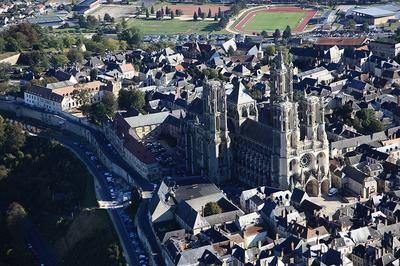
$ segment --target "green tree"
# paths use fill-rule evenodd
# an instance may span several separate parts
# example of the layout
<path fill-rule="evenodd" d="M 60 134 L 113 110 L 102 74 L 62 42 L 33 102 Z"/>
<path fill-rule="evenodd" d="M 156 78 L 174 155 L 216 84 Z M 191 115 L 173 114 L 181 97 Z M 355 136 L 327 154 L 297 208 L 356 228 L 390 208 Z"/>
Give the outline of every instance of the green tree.
<path fill-rule="evenodd" d="M 290 26 L 288 25 L 284 31 L 282 36 L 284 39 L 288 39 L 291 38 L 292 35 Z"/>
<path fill-rule="evenodd" d="M 107 120 L 107 110 L 105 106 L 102 102 L 97 102 L 99 103 L 95 103 L 89 107 L 89 116 L 92 121 L 97 124 L 101 124 Z"/>
<path fill-rule="evenodd" d="M 63 54 L 58 54 L 60 55 L 56 55 L 53 57 L 54 63 L 55 63 L 57 67 L 63 67 L 67 65 L 69 61 L 68 57 Z"/>
<path fill-rule="evenodd" d="M 104 105 L 106 110 L 106 115 L 111 118 L 112 118 L 117 110 L 118 106 L 118 104 L 115 97 L 113 93 L 108 91 L 105 91 L 105 93 L 101 101 Z"/>
<path fill-rule="evenodd" d="M 142 44 L 143 40 L 141 31 L 137 28 L 135 27 L 131 27 L 131 28 L 123 30 L 123 32 L 118 36 L 120 40 L 126 41 L 130 48 L 134 48 Z"/>
<path fill-rule="evenodd" d="M 196 21 L 198 21 L 198 16 L 196 12 L 194 12 L 193 16 L 193 20 Z"/>
<path fill-rule="evenodd" d="M 222 12 L 220 6 L 218 9 L 218 18 L 222 18 Z"/>
<path fill-rule="evenodd" d="M 90 78 L 92 81 L 97 79 L 97 76 L 99 72 L 97 68 L 92 68 L 90 71 Z"/>
<path fill-rule="evenodd" d="M 349 19 L 346 21 L 345 28 L 346 28 L 350 30 L 355 30 L 356 28 L 356 23 L 353 19 Z"/>
<path fill-rule="evenodd" d="M 105 13 L 104 16 L 103 20 L 107 22 L 111 22 L 112 18 L 109 13 Z"/>
<path fill-rule="evenodd" d="M 155 10 L 154 12 L 154 8 L 155 7 L 151 6 L 150 13 L 153 14 L 154 14 Z"/>
<path fill-rule="evenodd" d="M 76 49 L 70 49 L 67 54 L 67 58 L 68 58 L 70 62 L 77 63 L 82 63 L 84 59 L 84 56 L 82 52 Z"/>
<path fill-rule="evenodd" d="M 281 33 L 279 29 L 276 29 L 273 34 L 274 39 L 277 40 L 281 37 Z"/>
<path fill-rule="evenodd" d="M 175 14 L 174 16 L 174 12 L 170 12 L 171 21 L 172 19 L 173 21 Z"/>
<path fill-rule="evenodd" d="M 203 215 L 204 217 L 216 214 L 218 214 L 222 213 L 222 209 L 217 202 L 209 202 L 205 205 L 204 209 L 204 213 Z"/>
<path fill-rule="evenodd" d="M 7 123 L 5 129 L 5 136 L 6 136 L 3 148 L 7 150 L 17 151 L 24 145 L 26 140 L 26 136 L 22 128 L 19 124 L 15 124 Z"/>
<path fill-rule="evenodd" d="M 118 105 L 120 109 L 124 109 L 128 110 L 132 109 L 136 109 L 140 111 L 143 111 L 146 102 L 145 101 L 145 93 L 135 89 L 129 89 L 127 90 L 120 90 L 118 100 Z"/>
<path fill-rule="evenodd" d="M 146 12 L 145 10 L 146 14 L 146 18 L 148 19 L 150 15 L 149 12 L 149 11 L 146 7 Z"/>
<path fill-rule="evenodd" d="M 212 16 L 211 9 L 209 8 L 207 16 L 207 18 L 212 18 Z"/>
<path fill-rule="evenodd" d="M 271 56 L 272 56 L 276 53 L 276 49 L 275 45 L 268 45 L 266 48 L 266 55 Z"/>

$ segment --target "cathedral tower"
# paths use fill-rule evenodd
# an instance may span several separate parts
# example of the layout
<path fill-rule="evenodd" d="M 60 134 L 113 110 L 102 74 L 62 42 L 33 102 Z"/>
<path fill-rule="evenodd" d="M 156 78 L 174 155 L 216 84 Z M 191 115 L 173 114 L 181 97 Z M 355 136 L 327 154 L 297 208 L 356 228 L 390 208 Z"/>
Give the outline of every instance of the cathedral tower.
<path fill-rule="evenodd" d="M 277 186 L 284 189 L 292 189 L 295 187 L 303 188 L 310 196 L 317 196 L 328 192 L 330 181 L 328 170 L 329 164 L 329 150 L 327 136 L 325 131 L 324 110 L 324 103 L 318 96 L 308 96 L 298 102 L 294 101 L 293 96 L 293 83 L 292 78 L 293 72 L 291 64 L 287 65 L 284 62 L 282 52 L 276 56 L 275 69 L 271 72 L 272 78 L 271 99 L 273 151 L 272 168 L 273 183 Z"/>
<path fill-rule="evenodd" d="M 203 99 L 202 97 L 204 116 L 204 134 L 205 140 L 203 144 L 206 156 L 205 169 L 205 175 L 218 184 L 228 180 L 230 177 L 230 141 L 229 132 L 227 126 L 227 119 L 226 96 L 225 89 L 222 83 L 214 80 L 210 80 L 205 82 L 203 86 Z"/>

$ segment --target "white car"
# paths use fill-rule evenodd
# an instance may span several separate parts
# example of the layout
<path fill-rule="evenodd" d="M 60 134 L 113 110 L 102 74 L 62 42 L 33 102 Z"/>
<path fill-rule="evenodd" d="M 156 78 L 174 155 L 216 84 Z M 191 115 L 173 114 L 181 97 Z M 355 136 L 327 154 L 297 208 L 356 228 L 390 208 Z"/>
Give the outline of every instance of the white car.
<path fill-rule="evenodd" d="M 328 196 L 335 196 L 333 195 L 337 194 L 338 190 L 337 188 L 330 188 L 328 194 Z"/>

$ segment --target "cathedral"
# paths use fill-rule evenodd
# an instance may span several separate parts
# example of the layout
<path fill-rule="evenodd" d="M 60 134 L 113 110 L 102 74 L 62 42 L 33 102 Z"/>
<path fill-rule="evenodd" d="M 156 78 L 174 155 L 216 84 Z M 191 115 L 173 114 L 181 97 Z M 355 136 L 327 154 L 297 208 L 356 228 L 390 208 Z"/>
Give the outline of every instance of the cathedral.
<path fill-rule="evenodd" d="M 185 153 L 186 166 L 191 173 L 206 176 L 216 183 L 220 184 L 230 180 L 237 180 L 249 186 L 271 186 L 293 190 L 296 186 L 306 191 L 309 196 L 318 196 L 327 193 L 330 186 L 329 163 L 329 145 L 325 129 L 324 101 L 316 96 L 294 95 L 293 88 L 293 66 L 285 64 L 281 53 L 275 57 L 275 66 L 271 73 L 271 90 L 270 103 L 261 109 L 257 107 L 255 100 L 247 94 L 244 86 L 240 83 L 228 92 L 222 82 L 214 80 L 204 81 L 202 97 L 194 100 L 188 105 L 186 117 L 182 120 L 182 140 L 180 144 Z M 267 114 L 261 122 L 259 111 Z"/>

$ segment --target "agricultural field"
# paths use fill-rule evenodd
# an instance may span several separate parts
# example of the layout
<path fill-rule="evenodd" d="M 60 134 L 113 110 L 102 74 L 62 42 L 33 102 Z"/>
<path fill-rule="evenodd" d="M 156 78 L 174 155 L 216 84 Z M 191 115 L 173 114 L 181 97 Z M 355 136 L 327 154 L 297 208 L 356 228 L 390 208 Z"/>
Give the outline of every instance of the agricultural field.
<path fill-rule="evenodd" d="M 210 20 L 201 21 L 185 20 L 180 20 L 176 19 L 172 20 L 156 20 L 134 19 L 130 19 L 127 24 L 132 27 L 137 27 L 141 30 L 143 34 L 148 35 L 176 34 L 191 34 L 195 33 L 198 34 L 223 33 L 227 33 L 224 31 L 215 31 L 216 25 L 217 27 L 217 22 Z"/>

